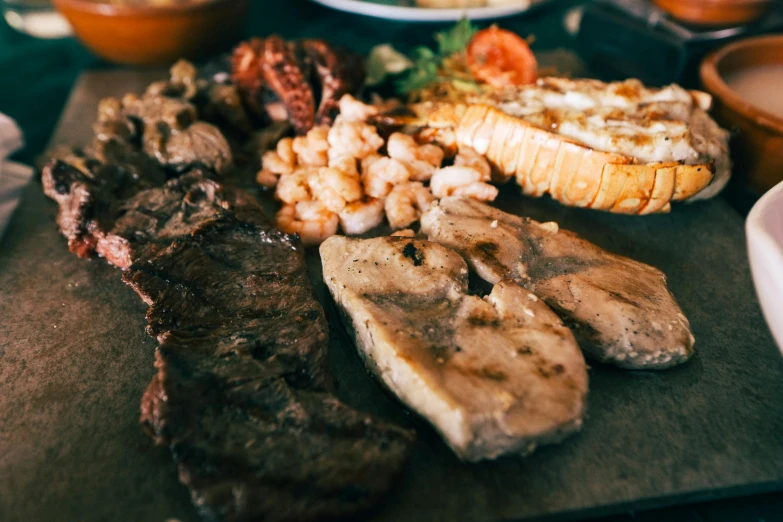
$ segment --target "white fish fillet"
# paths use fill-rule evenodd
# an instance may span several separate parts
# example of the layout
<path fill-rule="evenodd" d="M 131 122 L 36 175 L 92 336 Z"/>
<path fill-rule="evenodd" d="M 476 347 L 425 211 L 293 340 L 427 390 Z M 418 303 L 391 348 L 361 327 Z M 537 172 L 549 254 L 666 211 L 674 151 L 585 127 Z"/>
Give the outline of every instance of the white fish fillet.
<path fill-rule="evenodd" d="M 665 275 L 654 267 L 608 252 L 568 231 L 559 229 L 556 223 L 541 223 L 509 214 L 479 202 L 465 199 L 447 198 L 421 216 L 422 230 L 432 240 L 454 249 L 462 255 L 481 278 L 493 284 L 504 279 L 512 279 L 542 299 L 571 327 L 586 353 L 596 359 L 630 369 L 664 369 L 686 361 L 693 353 L 694 340 L 689 323 L 667 287 Z"/>
<path fill-rule="evenodd" d="M 580 428 L 584 412 L 588 381 L 585 362 L 573 335 L 544 303 L 515 283 L 499 282 L 485 299 L 468 294 L 468 271 L 464 260 L 454 251 L 434 243 L 403 237 L 385 237 L 363 240 L 332 236 L 320 246 L 325 281 L 354 335 L 360 352 L 369 368 L 400 400 L 431 423 L 461 459 L 472 461 L 493 458 L 506 453 L 527 453 L 540 444 L 557 442 Z"/>

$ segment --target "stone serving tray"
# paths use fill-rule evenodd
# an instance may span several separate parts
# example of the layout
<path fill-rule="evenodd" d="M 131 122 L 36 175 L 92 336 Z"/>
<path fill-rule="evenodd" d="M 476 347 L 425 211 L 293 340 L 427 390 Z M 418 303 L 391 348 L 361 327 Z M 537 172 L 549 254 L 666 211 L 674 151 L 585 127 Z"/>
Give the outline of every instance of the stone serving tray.
<path fill-rule="evenodd" d="M 783 490 L 783 361 L 762 318 L 749 272 L 742 218 L 721 199 L 675 207 L 670 215 L 628 217 L 563 207 L 547 199 L 524 199 L 511 187 L 501 191 L 500 208 L 544 221 L 553 220 L 605 248 L 661 268 L 668 276 L 670 287 L 691 322 L 698 354 L 686 365 L 660 373 L 622 371 L 596 364 L 591 369 L 588 415 L 582 432 L 560 445 L 541 449 L 531 456 L 470 465 L 460 463 L 426 424 L 407 413 L 369 378 L 339 322 L 323 284 L 316 251 L 309 260 L 317 292 L 324 303 L 331 325 L 331 356 L 341 396 L 348 404 L 417 429 L 419 436 L 412 462 L 397 488 L 368 519 L 375 521 L 435 521 L 568 520 L 728 496 Z M 153 373 L 154 341 L 145 335 L 144 303 L 120 281 L 120 272 L 99 259 L 81 260 L 70 254 L 54 223 L 55 205 L 43 196 L 39 182 L 30 183 L 0 245 L 0 522 L 199 521 L 167 451 L 155 447 L 138 426 L 139 400 Z M 141 89 L 156 73 L 115 71 L 86 73 L 77 83 L 53 142 L 77 144 L 88 139 L 98 99 Z"/>

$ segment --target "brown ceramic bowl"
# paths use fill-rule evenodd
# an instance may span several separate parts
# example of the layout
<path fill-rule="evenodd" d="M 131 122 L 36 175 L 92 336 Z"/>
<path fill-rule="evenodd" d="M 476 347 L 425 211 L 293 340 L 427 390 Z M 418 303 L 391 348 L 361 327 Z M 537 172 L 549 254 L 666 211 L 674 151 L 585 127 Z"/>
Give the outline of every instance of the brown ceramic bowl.
<path fill-rule="evenodd" d="M 110 4 L 99 0 L 54 0 L 54 4 L 70 23 L 76 36 L 95 54 L 111 62 L 134 65 L 167 65 L 180 58 L 200 58 L 230 44 L 242 35 L 245 14 L 249 0 L 217 0 L 178 4 L 162 7 L 138 5 L 132 6 Z"/>
<path fill-rule="evenodd" d="M 655 4 L 669 13 L 674 17 L 684 22 L 697 25 L 710 26 L 723 26 L 744 24 L 759 18 L 769 8 L 770 0 L 654 0 Z"/>
<path fill-rule="evenodd" d="M 783 118 L 770 113 L 750 103 L 728 85 L 725 80 L 728 75 L 745 69 L 768 65 L 783 64 L 783 35 L 776 35 L 746 39 L 727 45 L 707 57 L 701 65 L 700 76 L 705 89 L 715 97 L 715 116 L 719 123 L 733 131 L 732 154 L 736 173 L 745 176 L 748 187 L 761 194 L 783 179 Z"/>

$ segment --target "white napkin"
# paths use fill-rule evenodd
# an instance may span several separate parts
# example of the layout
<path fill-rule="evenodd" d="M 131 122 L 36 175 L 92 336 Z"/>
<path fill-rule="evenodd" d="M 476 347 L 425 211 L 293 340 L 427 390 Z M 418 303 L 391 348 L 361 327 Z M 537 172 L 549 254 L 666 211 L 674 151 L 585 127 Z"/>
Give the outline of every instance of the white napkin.
<path fill-rule="evenodd" d="M 0 164 L 0 238 L 1 238 L 25 187 L 33 175 L 33 169 L 29 166 L 13 162 L 4 162 Z"/>
<path fill-rule="evenodd" d="M 23 189 L 32 176 L 34 170 L 28 166 L 17 163 L 5 161 L 5 158 L 23 146 L 22 133 L 14 121 L 3 114 L 0 114 L 0 239 L 3 234 L 14 210 L 17 205 Z"/>
<path fill-rule="evenodd" d="M 15 121 L 0 112 L 0 163 L 11 154 L 23 146 L 22 134 Z"/>

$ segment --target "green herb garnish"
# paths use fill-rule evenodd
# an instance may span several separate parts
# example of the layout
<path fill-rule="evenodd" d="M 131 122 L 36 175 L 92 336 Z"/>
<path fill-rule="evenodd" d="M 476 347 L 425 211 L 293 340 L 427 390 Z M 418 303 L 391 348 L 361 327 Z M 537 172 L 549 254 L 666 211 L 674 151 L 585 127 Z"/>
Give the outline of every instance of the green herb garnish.
<path fill-rule="evenodd" d="M 398 93 L 403 95 L 408 94 L 412 95 L 426 88 L 444 87 L 448 90 L 465 91 L 478 91 L 479 87 L 467 70 L 465 63 L 466 49 L 477 30 L 467 18 L 463 18 L 453 27 L 446 31 L 439 32 L 434 35 L 437 45 L 437 52 L 426 46 L 420 46 L 413 49 L 409 58 L 396 51 L 388 44 L 379 45 L 372 49 L 367 61 L 367 77 L 365 83 L 370 86 L 379 85 L 389 76 L 396 76 L 395 86 Z"/>
<path fill-rule="evenodd" d="M 465 52 L 466 48 L 477 31 L 468 18 L 462 18 L 454 27 L 447 31 L 436 33 L 434 37 L 438 44 L 438 54 L 443 58 L 448 57 L 455 53 L 460 53 Z"/>
<path fill-rule="evenodd" d="M 381 85 L 387 76 L 399 74 L 415 66 L 409 58 L 397 51 L 390 44 L 381 44 L 372 48 L 366 62 L 366 71 L 365 84 L 369 86 Z"/>

